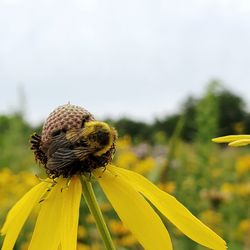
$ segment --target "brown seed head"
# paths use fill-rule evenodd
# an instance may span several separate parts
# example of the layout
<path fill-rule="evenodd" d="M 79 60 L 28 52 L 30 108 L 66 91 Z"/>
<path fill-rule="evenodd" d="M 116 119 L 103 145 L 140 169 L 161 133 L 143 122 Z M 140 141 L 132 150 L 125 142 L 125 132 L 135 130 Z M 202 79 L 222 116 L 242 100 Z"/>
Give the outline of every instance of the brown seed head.
<path fill-rule="evenodd" d="M 80 128 L 82 127 L 84 122 L 87 121 L 94 120 L 94 116 L 85 109 L 79 106 L 68 104 L 57 107 L 53 112 L 50 113 L 43 126 L 41 138 L 42 143 L 46 143 L 51 137 L 53 134 L 60 130 L 68 130 L 74 128 Z"/>

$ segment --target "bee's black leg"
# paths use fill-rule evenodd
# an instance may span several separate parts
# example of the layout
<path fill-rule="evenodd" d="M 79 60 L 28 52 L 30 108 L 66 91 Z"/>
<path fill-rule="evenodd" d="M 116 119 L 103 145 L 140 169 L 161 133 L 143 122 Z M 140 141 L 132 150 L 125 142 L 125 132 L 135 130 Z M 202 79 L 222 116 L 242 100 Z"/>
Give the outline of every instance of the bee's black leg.
<path fill-rule="evenodd" d="M 44 194 L 41 198 L 39 202 L 40 203 L 44 201 L 45 199 L 46 201 L 47 196 L 48 198 L 49 193 L 55 185 L 55 183 L 52 183 L 48 188 Z"/>
<path fill-rule="evenodd" d="M 61 193 L 64 189 L 67 190 L 69 189 L 69 186 L 71 182 L 71 178 L 69 177 L 68 176 L 66 183 L 66 185 L 65 186 L 61 188 Z"/>
<path fill-rule="evenodd" d="M 31 150 L 35 151 L 34 152 L 35 158 L 37 162 L 38 160 L 41 164 L 46 165 L 47 161 L 47 158 L 45 154 L 41 149 L 41 136 L 36 133 L 33 133 L 31 136 L 30 140 L 31 146 Z"/>
<path fill-rule="evenodd" d="M 86 172 L 88 173 L 88 181 L 91 181 L 92 176 L 92 172 L 90 171 Z"/>
<path fill-rule="evenodd" d="M 103 168 L 102 172 L 104 173 L 105 172 L 107 168 L 106 165 L 101 168 Z"/>
<path fill-rule="evenodd" d="M 56 184 L 57 182 L 53 179 L 47 179 L 49 178 L 46 179 L 40 178 L 37 174 L 35 175 L 38 180 L 42 182 L 46 182 L 52 184 Z"/>

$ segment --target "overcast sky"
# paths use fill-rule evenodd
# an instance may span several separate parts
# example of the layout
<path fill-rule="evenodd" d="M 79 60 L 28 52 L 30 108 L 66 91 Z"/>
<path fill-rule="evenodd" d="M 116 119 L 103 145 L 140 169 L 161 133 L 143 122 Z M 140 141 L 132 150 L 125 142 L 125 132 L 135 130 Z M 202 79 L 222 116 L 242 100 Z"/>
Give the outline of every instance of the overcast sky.
<path fill-rule="evenodd" d="M 98 117 L 130 115 L 134 118 L 150 120 L 156 116 L 172 112 L 178 108 L 187 95 L 200 95 L 209 81 L 215 78 L 221 80 L 237 94 L 250 101 L 250 0 L 244 0 L 142 0 L 128 0 L 124 1 L 107 0 L 0 0 L 0 83 L 1 89 L 0 112 L 8 112 L 18 107 L 18 89 L 21 85 L 26 97 L 27 118 L 34 123 L 41 121 L 57 106 L 69 102 L 83 106 Z"/>

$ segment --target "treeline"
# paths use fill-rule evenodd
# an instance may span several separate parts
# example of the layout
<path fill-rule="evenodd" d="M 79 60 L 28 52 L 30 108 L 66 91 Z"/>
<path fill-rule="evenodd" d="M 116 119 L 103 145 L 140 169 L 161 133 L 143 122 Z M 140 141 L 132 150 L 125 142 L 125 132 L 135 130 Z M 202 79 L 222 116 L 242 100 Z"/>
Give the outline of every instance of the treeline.
<path fill-rule="evenodd" d="M 174 133 L 178 132 L 181 139 L 190 142 L 195 139 L 200 125 L 208 128 L 211 121 L 216 125 L 211 131 L 211 137 L 231 134 L 250 133 L 250 114 L 247 110 L 245 101 L 241 97 L 224 87 L 218 82 L 213 81 L 208 86 L 203 96 L 199 98 L 193 97 L 189 97 L 185 100 L 177 113 L 163 117 L 156 118 L 152 123 L 147 123 L 142 121 L 138 121 L 125 117 L 117 120 L 107 119 L 106 121 L 110 123 L 118 130 L 119 136 L 129 135 L 134 142 L 146 141 L 151 143 L 155 143 L 166 140 L 172 137 Z M 27 138 L 34 131 L 39 132 L 41 131 L 42 125 L 35 127 L 26 122 L 21 112 L 15 112 L 17 113 L 6 115 L 0 115 L 0 147 L 2 148 L 8 144 L 21 144 L 25 141 L 28 142 Z"/>
<path fill-rule="evenodd" d="M 250 133 L 250 114 L 247 110 L 245 101 L 239 96 L 223 86 L 218 81 L 212 81 L 208 86 L 203 96 L 199 98 L 189 96 L 184 102 L 179 112 L 171 115 L 167 115 L 164 117 L 156 118 L 153 123 L 149 124 L 141 121 L 136 121 L 129 118 L 122 118 L 118 120 L 107 120 L 110 122 L 117 128 L 120 136 L 128 134 L 136 141 L 148 141 L 153 143 L 163 136 L 170 139 L 177 130 L 183 140 L 190 142 L 196 138 L 201 122 L 200 120 L 203 119 L 203 126 L 207 126 L 209 128 L 212 120 L 216 126 L 211 131 L 211 137 L 231 134 Z"/>

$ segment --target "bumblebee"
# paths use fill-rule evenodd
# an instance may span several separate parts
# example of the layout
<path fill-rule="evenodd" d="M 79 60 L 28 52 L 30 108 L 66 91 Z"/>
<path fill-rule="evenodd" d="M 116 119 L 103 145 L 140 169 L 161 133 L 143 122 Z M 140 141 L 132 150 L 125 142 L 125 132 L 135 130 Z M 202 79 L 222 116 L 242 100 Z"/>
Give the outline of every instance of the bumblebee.
<path fill-rule="evenodd" d="M 115 149 L 115 142 L 117 138 L 117 131 L 106 123 L 93 120 L 89 121 L 85 122 L 83 127 L 79 128 L 60 129 L 52 132 L 47 141 L 43 141 L 41 136 L 35 133 L 31 137 L 31 148 L 34 152 L 37 161 L 43 165 L 51 178 L 62 176 L 66 178 L 76 174 L 89 172 L 90 174 L 92 170 L 97 168 L 104 167 L 111 162 Z"/>

